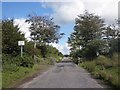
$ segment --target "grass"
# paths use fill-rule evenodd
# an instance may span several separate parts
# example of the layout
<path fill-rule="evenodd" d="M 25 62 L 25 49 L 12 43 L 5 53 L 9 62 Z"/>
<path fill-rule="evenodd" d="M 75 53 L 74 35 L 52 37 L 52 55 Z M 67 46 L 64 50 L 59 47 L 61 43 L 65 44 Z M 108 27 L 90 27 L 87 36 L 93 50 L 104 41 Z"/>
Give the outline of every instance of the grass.
<path fill-rule="evenodd" d="M 41 72 L 46 69 L 50 67 L 50 65 L 37 65 L 37 64 L 32 67 L 34 68 L 21 67 L 20 66 L 18 71 L 9 72 L 11 71 L 6 71 L 2 73 L 2 88 L 9 88 L 13 87 L 18 84 L 24 79 L 27 77 L 34 75 L 36 73 L 40 72 L 41 70 Z"/>
<path fill-rule="evenodd" d="M 109 84 L 111 86 L 115 88 L 120 88 L 119 79 L 118 77 L 120 76 L 120 72 L 119 69 L 120 71 L 120 66 L 118 65 L 120 65 L 118 61 L 118 56 L 120 55 L 114 54 L 112 58 L 111 59 L 104 56 L 100 56 L 96 59 L 92 61 L 86 61 L 80 64 L 80 66 L 81 66 L 87 70 L 93 75 L 94 75 L 95 78 L 103 80 Z"/>
<path fill-rule="evenodd" d="M 34 76 L 38 73 L 43 72 L 41 71 L 45 70 L 51 66 L 54 65 L 54 58 L 51 57 L 50 59 L 50 57 L 46 58 L 36 57 L 37 64 L 34 63 L 33 59 L 29 56 L 25 55 L 22 59 L 20 56 L 14 57 L 12 57 L 8 55 L 4 54 L 3 57 L 2 73 L 2 88 L 10 88 L 14 87 L 13 88 L 20 84 L 22 80 L 23 81 L 26 80 L 27 77 L 32 78 Z"/>
<path fill-rule="evenodd" d="M 2 73 L 0 71 L 0 90 L 1 90 L 2 86 Z"/>

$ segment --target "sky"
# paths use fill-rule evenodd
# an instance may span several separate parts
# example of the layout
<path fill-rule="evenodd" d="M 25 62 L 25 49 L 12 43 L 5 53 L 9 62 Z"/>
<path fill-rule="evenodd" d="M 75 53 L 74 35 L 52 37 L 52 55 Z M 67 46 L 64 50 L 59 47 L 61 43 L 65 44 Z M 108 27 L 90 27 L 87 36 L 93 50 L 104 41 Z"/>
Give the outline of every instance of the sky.
<path fill-rule="evenodd" d="M 87 10 L 91 13 L 95 13 L 95 15 L 99 15 L 100 16 L 104 19 L 107 24 L 111 24 L 115 23 L 115 19 L 119 18 L 118 17 L 118 1 L 120 0 L 69 0 L 69 2 L 65 0 L 64 1 L 60 0 L 49 0 L 49 3 L 48 0 L 22 0 L 18 2 L 13 2 L 16 0 L 9 0 L 9 3 L 8 0 L 3 0 L 2 3 L 2 18 L 14 18 L 14 23 L 15 25 L 19 25 L 20 29 L 24 34 L 25 32 L 25 37 L 29 39 L 30 35 L 29 29 L 28 29 L 30 25 L 26 23 L 25 24 L 25 20 L 29 17 L 26 16 L 29 14 L 36 14 L 42 16 L 46 15 L 54 18 L 53 21 L 57 24 L 61 26 L 60 31 L 61 33 L 65 33 L 65 35 L 60 39 L 58 44 L 52 43 L 50 44 L 52 45 L 58 49 L 58 50 L 64 54 L 69 54 L 70 50 L 69 50 L 70 48 L 67 43 L 67 40 L 70 35 L 73 31 L 75 20 L 75 19 L 77 16 L 78 15 L 83 14 L 84 11 Z"/>

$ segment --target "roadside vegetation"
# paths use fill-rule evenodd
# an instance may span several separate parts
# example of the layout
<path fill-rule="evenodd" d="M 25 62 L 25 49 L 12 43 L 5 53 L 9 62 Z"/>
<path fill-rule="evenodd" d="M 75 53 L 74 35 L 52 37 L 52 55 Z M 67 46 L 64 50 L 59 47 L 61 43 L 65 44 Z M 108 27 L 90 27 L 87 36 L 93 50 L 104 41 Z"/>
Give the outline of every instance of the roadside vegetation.
<path fill-rule="evenodd" d="M 116 28 L 117 24 L 110 24 L 112 25 L 105 24 L 104 19 L 103 19 L 99 16 L 92 13 L 90 13 L 87 11 L 83 14 L 78 15 L 78 16 L 75 20 L 74 32 L 72 33 L 68 39 L 68 44 L 70 45 L 71 49 L 70 56 L 75 63 L 78 64 L 86 69 L 97 78 L 98 78 L 107 82 L 112 86 L 118 88 L 120 87 L 119 80 L 120 72 L 118 71 L 120 68 L 120 63 L 119 58 L 120 52 L 120 48 L 118 47 L 120 43 L 120 39 L 119 37 L 120 33 L 117 27 Z"/>
<path fill-rule="evenodd" d="M 111 86 L 112 87 L 119 88 L 120 86 L 119 80 L 120 72 L 119 70 L 120 68 L 118 65 L 120 65 L 120 62 L 118 62 L 118 58 L 120 58 L 120 55 L 119 57 L 120 53 L 119 55 L 117 54 L 115 54 L 111 57 L 113 58 L 106 57 L 102 55 L 101 55 L 95 59 L 91 61 L 87 61 L 83 62 L 80 64 L 79 65 L 88 70 L 96 79 L 100 79 L 105 81 L 106 83 L 107 84 Z"/>
<path fill-rule="evenodd" d="M 52 65 L 54 65 L 54 63 L 59 62 L 61 61 L 63 57 L 62 53 L 57 50 L 56 48 L 49 44 L 50 43 L 58 43 L 59 39 L 62 38 L 63 33 L 59 33 L 59 30 L 60 26 L 54 24 L 54 22 L 49 17 L 43 16 L 35 16 L 29 15 L 29 19 L 25 21 L 27 22 L 25 23 L 30 23 L 30 27 L 29 27 L 31 34 L 31 40 L 28 41 L 25 37 L 24 33 L 22 33 L 19 29 L 19 25 L 14 25 L 14 19 L 6 19 L 2 20 L 2 88 L 8 88 L 13 87 L 24 79 L 29 76 L 31 76 L 36 73 L 44 70 L 48 68 Z M 23 46 L 23 55 L 21 58 L 20 53 L 20 46 L 18 46 L 18 41 L 25 41 L 25 46 Z M 42 22 L 44 23 L 41 23 Z"/>

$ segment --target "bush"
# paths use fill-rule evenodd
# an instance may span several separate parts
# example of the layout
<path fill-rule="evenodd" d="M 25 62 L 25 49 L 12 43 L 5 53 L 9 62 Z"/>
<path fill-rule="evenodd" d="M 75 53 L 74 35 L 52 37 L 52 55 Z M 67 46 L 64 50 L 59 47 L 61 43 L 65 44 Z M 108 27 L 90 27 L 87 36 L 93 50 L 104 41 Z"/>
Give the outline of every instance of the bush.
<path fill-rule="evenodd" d="M 49 57 L 50 58 L 45 58 L 45 63 L 50 65 L 54 65 L 55 61 L 56 61 L 55 58 Z"/>
<path fill-rule="evenodd" d="M 17 72 L 19 69 L 19 67 L 14 64 L 6 64 L 2 65 L 2 69 L 4 73 L 5 72 L 8 71 L 12 73 L 13 72 Z"/>
<path fill-rule="evenodd" d="M 58 57 L 56 60 L 57 64 L 58 63 L 62 61 L 62 57 Z"/>
<path fill-rule="evenodd" d="M 6 54 L 2 54 L 2 64 L 10 63 L 9 64 L 12 62 L 12 57 L 10 55 Z"/>
<path fill-rule="evenodd" d="M 117 76 L 113 76 L 115 77 L 111 76 L 110 79 L 110 83 L 114 86 L 118 88 L 120 88 L 119 77 Z"/>
<path fill-rule="evenodd" d="M 78 64 L 78 58 L 72 58 L 72 61 L 76 64 Z"/>
<path fill-rule="evenodd" d="M 118 60 L 120 57 L 120 55 L 116 53 L 114 53 L 112 57 L 112 64 L 115 68 L 116 67 L 120 66 L 120 61 Z"/>
<path fill-rule="evenodd" d="M 18 65 L 17 66 L 30 67 L 32 68 L 34 64 L 34 59 L 33 61 L 32 57 L 25 55 L 22 57 L 18 56 L 13 59 L 14 64 Z"/>
<path fill-rule="evenodd" d="M 88 71 L 93 72 L 95 68 L 95 63 L 93 62 L 87 65 L 89 66 L 87 66 L 88 68 L 87 67 Z"/>
<path fill-rule="evenodd" d="M 110 59 L 104 56 L 99 56 L 96 60 L 96 64 L 102 66 L 106 67 L 104 68 L 108 68 L 112 67 L 112 63 Z"/>
<path fill-rule="evenodd" d="M 110 74 L 109 80 L 110 84 L 116 87 L 119 87 L 120 88 L 119 78 L 120 74 L 120 69 L 119 71 L 120 67 L 116 67 L 108 69 L 107 69 L 106 73 L 107 71 L 107 74 Z"/>
<path fill-rule="evenodd" d="M 88 71 L 93 72 L 95 68 L 95 62 L 93 61 L 86 61 L 86 63 L 85 61 L 83 65 L 82 63 L 82 67 L 83 67 L 88 70 Z"/>
<path fill-rule="evenodd" d="M 96 64 L 94 71 L 92 73 L 95 77 L 96 78 L 100 78 L 98 79 L 103 78 L 101 72 L 102 72 L 104 76 L 104 72 L 105 68 L 103 66 L 97 65 Z"/>
<path fill-rule="evenodd" d="M 120 75 L 120 71 L 119 70 L 120 68 L 117 63 L 118 59 L 117 57 L 119 56 L 115 55 L 117 54 L 113 55 L 112 59 L 108 58 L 104 56 L 99 56 L 96 60 L 92 61 L 86 61 L 82 63 L 81 64 L 82 68 L 83 67 L 92 73 L 95 77 L 96 78 L 101 79 L 108 82 L 108 84 L 109 84 L 114 87 L 116 88 L 120 88 L 119 78 L 118 78 Z"/>

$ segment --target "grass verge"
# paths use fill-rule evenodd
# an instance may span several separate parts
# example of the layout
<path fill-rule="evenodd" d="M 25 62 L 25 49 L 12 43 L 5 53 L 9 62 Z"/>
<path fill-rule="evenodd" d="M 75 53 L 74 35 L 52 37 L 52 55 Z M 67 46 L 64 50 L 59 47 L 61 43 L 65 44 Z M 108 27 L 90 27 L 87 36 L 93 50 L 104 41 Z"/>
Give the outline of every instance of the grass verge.
<path fill-rule="evenodd" d="M 81 63 L 80 66 L 81 66 L 91 73 L 95 78 L 102 80 L 106 82 L 107 82 L 107 84 L 114 88 L 120 88 L 119 78 L 120 74 L 120 67 L 118 61 L 118 57 L 114 58 L 116 57 L 109 59 L 111 58 L 108 58 L 104 56 L 99 56 L 98 58 L 92 61 L 86 61 Z"/>
<path fill-rule="evenodd" d="M 49 68 L 51 65 L 40 65 L 36 64 L 32 67 L 34 68 L 20 67 L 15 67 L 19 69 L 18 70 L 13 72 L 7 71 L 2 73 L 2 88 L 11 88 L 15 87 L 20 84 L 20 82 L 26 78 L 31 76 L 39 72 L 39 73 Z"/>
<path fill-rule="evenodd" d="M 2 74 L 0 70 L 0 90 L 1 90 L 2 86 Z"/>

